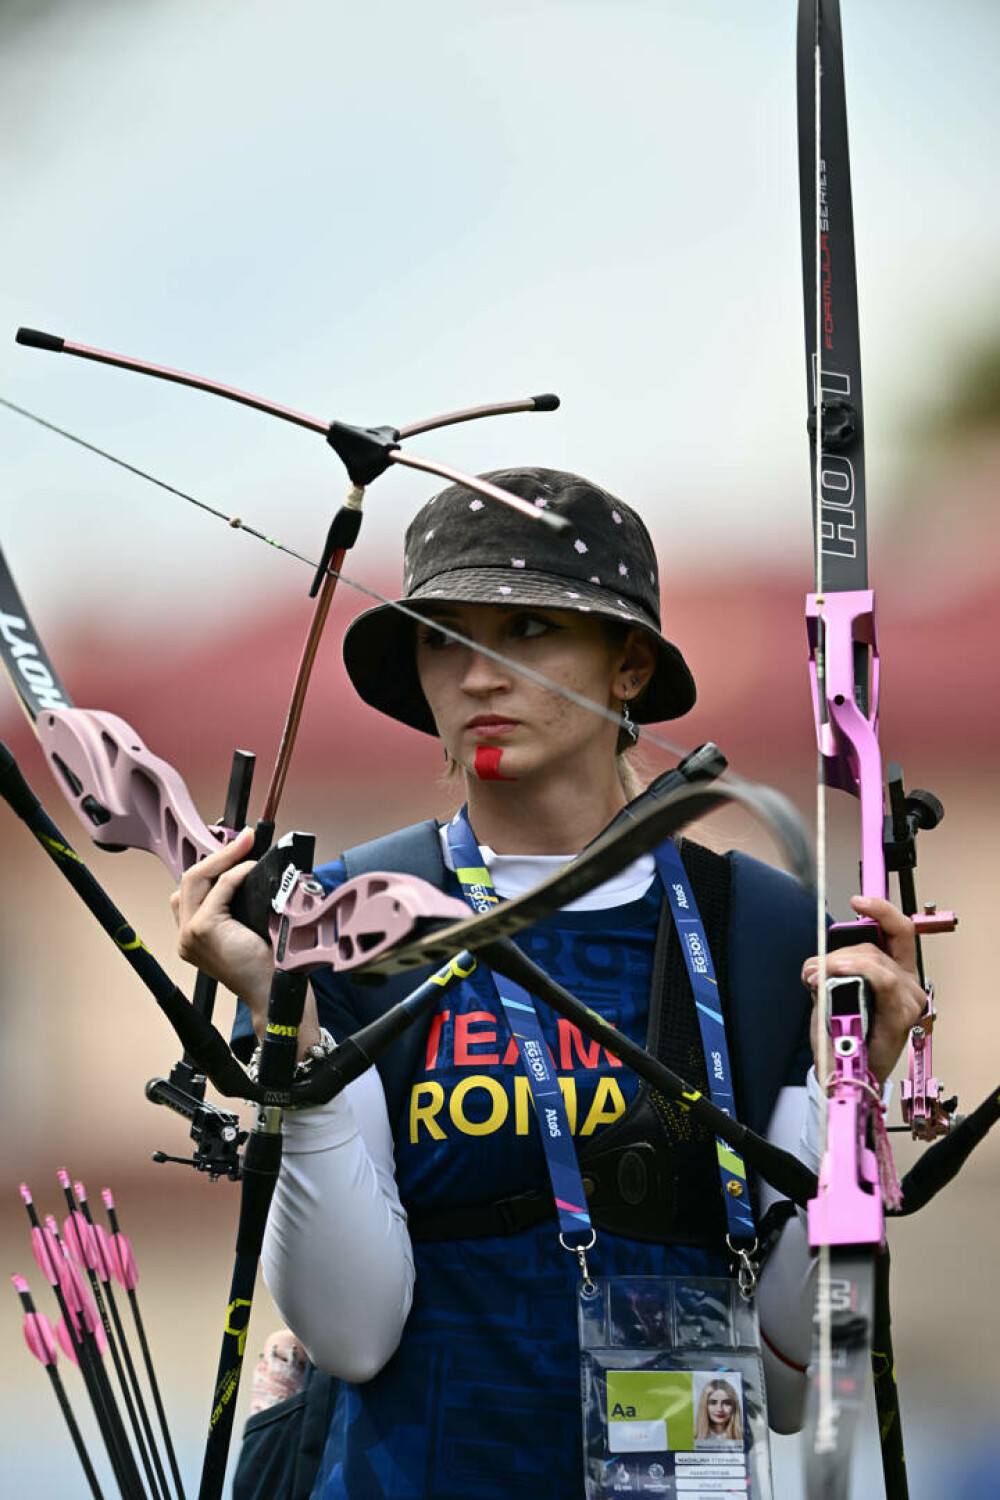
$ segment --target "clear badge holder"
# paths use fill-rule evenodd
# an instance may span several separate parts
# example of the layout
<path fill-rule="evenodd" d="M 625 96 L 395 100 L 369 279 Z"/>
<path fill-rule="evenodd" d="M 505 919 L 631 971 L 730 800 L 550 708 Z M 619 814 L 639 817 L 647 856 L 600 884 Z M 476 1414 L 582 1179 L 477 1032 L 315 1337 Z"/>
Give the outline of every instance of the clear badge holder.
<path fill-rule="evenodd" d="M 578 1302 L 586 1500 L 616 1500 L 629 1495 L 654 1495 L 675 1500 L 718 1500 L 719 1496 L 738 1495 L 747 1500 L 772 1500 L 767 1414 L 757 1315 L 754 1305 L 742 1299 L 736 1281 L 717 1278 L 626 1277 L 588 1280 L 580 1288 Z"/>

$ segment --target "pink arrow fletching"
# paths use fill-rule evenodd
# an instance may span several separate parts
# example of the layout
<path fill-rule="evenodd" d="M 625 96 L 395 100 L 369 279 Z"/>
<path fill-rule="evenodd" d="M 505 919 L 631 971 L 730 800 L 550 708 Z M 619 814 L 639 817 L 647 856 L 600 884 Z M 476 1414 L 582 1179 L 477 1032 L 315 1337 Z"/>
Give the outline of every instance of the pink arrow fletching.
<path fill-rule="evenodd" d="M 63 1221 L 63 1243 L 76 1265 L 83 1266 L 91 1265 L 87 1249 L 87 1231 L 89 1226 L 82 1214 L 67 1214 Z"/>
<path fill-rule="evenodd" d="M 58 1225 L 53 1215 L 47 1215 L 45 1222 L 45 1232 L 52 1247 L 53 1256 L 58 1256 L 60 1281 L 63 1295 L 76 1327 L 81 1330 L 85 1326 L 92 1332 L 102 1329 L 96 1306 L 81 1270 L 67 1252 L 67 1246 L 58 1240 Z"/>
<path fill-rule="evenodd" d="M 93 1268 L 102 1284 L 107 1284 L 111 1279 L 113 1272 L 111 1261 L 111 1251 L 107 1235 L 99 1224 L 88 1225 L 90 1232 L 90 1242 L 92 1246 L 95 1259 Z"/>
<path fill-rule="evenodd" d="M 121 1232 L 113 1236 L 105 1236 L 105 1250 L 109 1256 L 116 1279 L 128 1290 L 134 1290 L 138 1281 L 138 1274 L 135 1260 L 130 1241 Z"/>
<path fill-rule="evenodd" d="M 53 1287 L 61 1282 L 61 1268 L 62 1258 L 55 1240 L 47 1230 L 40 1226 L 32 1229 L 31 1235 L 33 1256 L 46 1278 Z"/>
<path fill-rule="evenodd" d="M 104 1333 L 103 1326 L 89 1288 L 80 1269 L 71 1260 L 63 1259 L 64 1275 L 63 1286 L 68 1306 L 74 1314 L 81 1313 L 87 1329 L 96 1335 L 100 1344 Z M 72 1284 L 72 1295 L 69 1289 Z"/>
<path fill-rule="evenodd" d="M 99 1253 L 107 1270 L 107 1276 L 101 1279 L 110 1279 L 112 1276 L 124 1285 L 121 1267 L 119 1263 L 113 1239 L 102 1225 L 95 1223 L 94 1228 L 95 1239 L 99 1248 Z"/>
<path fill-rule="evenodd" d="M 46 1215 L 44 1231 L 54 1262 L 57 1266 L 62 1292 L 72 1313 L 81 1312 L 83 1307 L 82 1282 L 74 1262 L 69 1257 L 66 1247 L 58 1238 L 58 1224 L 53 1215 Z"/>
<path fill-rule="evenodd" d="M 60 1318 L 56 1326 L 55 1335 L 59 1345 L 72 1363 L 79 1365 L 78 1354 L 64 1320 Z"/>
<path fill-rule="evenodd" d="M 95 1263 L 90 1226 L 78 1211 L 67 1215 L 63 1224 L 63 1240 L 70 1254 L 78 1264 L 94 1268 Z"/>
<path fill-rule="evenodd" d="M 81 1327 L 80 1315 L 82 1314 L 83 1305 L 79 1275 L 71 1262 L 62 1256 L 60 1268 L 60 1284 L 67 1307 L 74 1316 L 75 1326 Z"/>
<path fill-rule="evenodd" d="M 105 1230 L 92 1219 L 87 1208 L 88 1199 L 84 1184 L 79 1180 L 73 1185 L 77 1200 L 85 1211 L 82 1217 L 88 1232 L 87 1240 L 93 1259 L 86 1263 L 95 1270 L 101 1283 L 107 1283 L 115 1273 L 112 1263 L 108 1237 Z"/>
<path fill-rule="evenodd" d="M 110 1189 L 105 1188 L 102 1192 L 102 1198 L 114 1231 L 113 1235 L 103 1237 L 103 1243 L 115 1276 L 128 1291 L 134 1290 L 138 1281 L 138 1272 L 130 1241 L 117 1227 L 114 1198 Z"/>
<path fill-rule="evenodd" d="M 30 1351 L 44 1366 L 56 1365 L 57 1355 L 56 1339 L 51 1325 L 45 1315 L 37 1312 L 25 1315 L 23 1328 L 25 1341 Z"/>

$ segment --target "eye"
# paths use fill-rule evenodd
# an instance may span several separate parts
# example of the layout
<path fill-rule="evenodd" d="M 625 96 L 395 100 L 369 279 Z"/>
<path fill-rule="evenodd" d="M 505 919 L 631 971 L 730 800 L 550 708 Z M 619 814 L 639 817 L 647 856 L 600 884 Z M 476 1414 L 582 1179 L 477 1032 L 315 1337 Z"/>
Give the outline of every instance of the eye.
<path fill-rule="evenodd" d="M 515 639 L 530 639 L 537 638 L 561 629 L 562 627 L 545 615 L 528 611 L 524 611 L 514 615 L 509 626 L 509 633 Z"/>
<path fill-rule="evenodd" d="M 417 645 L 432 651 L 438 651 L 447 647 L 450 643 L 449 638 L 438 628 L 428 623 L 417 627 Z"/>

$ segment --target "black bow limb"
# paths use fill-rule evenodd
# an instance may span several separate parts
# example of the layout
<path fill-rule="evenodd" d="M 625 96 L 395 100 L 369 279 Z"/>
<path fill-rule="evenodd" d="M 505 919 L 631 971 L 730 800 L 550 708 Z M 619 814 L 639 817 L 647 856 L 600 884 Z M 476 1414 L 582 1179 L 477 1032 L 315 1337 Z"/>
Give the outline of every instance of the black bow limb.
<path fill-rule="evenodd" d="M 26 781 L 10 749 L 0 741 L 0 793 L 24 823 L 114 943 L 119 952 L 151 992 L 192 1059 L 224 1096 L 239 1098 L 254 1097 L 254 1086 L 231 1052 L 223 1036 L 195 1008 L 156 959 L 45 810 Z"/>

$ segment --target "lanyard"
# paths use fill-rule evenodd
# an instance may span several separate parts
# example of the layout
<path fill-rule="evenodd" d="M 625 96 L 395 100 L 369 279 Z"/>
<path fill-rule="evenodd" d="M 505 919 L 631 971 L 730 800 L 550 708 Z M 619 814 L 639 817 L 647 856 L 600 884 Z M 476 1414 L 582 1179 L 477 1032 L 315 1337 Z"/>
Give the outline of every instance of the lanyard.
<path fill-rule="evenodd" d="M 589 1279 L 583 1253 L 596 1242 L 562 1092 L 531 994 L 510 980 L 487 972 L 514 1037 L 536 1111 L 546 1163 L 553 1190 L 562 1245 L 577 1255 L 585 1281 Z M 447 826 L 448 843 L 463 896 L 475 912 L 486 912 L 499 901 L 463 807 Z"/>
<path fill-rule="evenodd" d="M 676 845 L 669 839 L 655 849 L 654 854 L 657 870 L 666 892 L 693 991 L 712 1102 L 732 1118 L 736 1118 L 731 1065 L 714 968 L 706 936 L 692 888 Z M 755 1234 L 745 1163 L 738 1153 L 717 1136 L 716 1150 L 731 1249 L 737 1251 L 733 1241 L 753 1239 Z"/>
<path fill-rule="evenodd" d="M 596 1237 L 592 1227 L 563 1098 L 531 994 L 508 979 L 490 973 L 490 980 L 510 1025 L 534 1103 L 559 1221 L 561 1239 L 567 1249 L 589 1248 Z M 694 893 L 676 846 L 668 840 L 654 851 L 656 867 L 667 896 L 693 990 L 712 1102 L 736 1118 L 731 1066 L 713 963 Z M 499 902 L 463 805 L 447 826 L 447 840 L 462 894 L 474 912 L 486 912 Z M 717 1137 L 716 1150 L 731 1250 L 740 1255 L 737 1242 L 753 1240 L 755 1232 L 745 1165 L 741 1156 Z"/>

